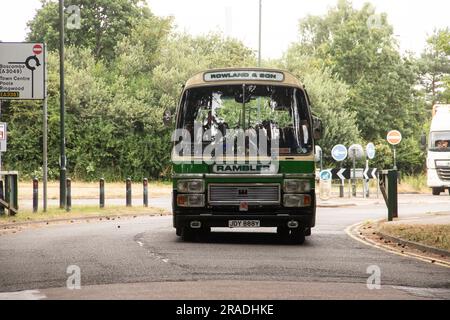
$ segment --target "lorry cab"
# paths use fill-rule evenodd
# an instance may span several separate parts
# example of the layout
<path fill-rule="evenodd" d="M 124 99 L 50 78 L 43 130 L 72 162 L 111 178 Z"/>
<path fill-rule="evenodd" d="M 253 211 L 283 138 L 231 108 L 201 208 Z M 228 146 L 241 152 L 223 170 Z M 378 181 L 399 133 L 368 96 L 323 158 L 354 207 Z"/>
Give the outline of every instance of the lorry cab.
<path fill-rule="evenodd" d="M 447 189 L 450 195 L 450 105 L 435 105 L 433 108 L 433 116 L 429 136 L 427 160 L 427 184 L 432 190 L 433 195 L 439 195 Z"/>
<path fill-rule="evenodd" d="M 247 69 L 218 69 L 202 72 L 189 79 L 184 87 L 176 113 L 176 129 L 173 138 L 174 147 L 172 152 L 173 174 L 173 222 L 177 235 L 186 240 L 193 239 L 195 235 L 208 233 L 213 228 L 250 228 L 273 227 L 283 237 L 301 244 L 315 225 L 316 209 L 315 184 L 314 139 L 320 137 L 321 121 L 313 117 L 308 96 L 302 84 L 290 72 L 270 69 L 252 68 Z"/>

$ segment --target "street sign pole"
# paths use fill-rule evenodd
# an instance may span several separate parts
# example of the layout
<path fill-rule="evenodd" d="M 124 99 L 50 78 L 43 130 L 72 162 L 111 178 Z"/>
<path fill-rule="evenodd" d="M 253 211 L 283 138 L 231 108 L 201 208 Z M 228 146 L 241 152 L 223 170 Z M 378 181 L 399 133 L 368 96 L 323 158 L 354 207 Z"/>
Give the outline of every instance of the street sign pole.
<path fill-rule="evenodd" d="M 370 197 L 369 190 L 369 181 L 368 179 L 364 179 L 364 190 L 365 188 L 364 193 L 366 198 L 369 198 Z M 366 159 L 366 170 L 369 170 L 369 161 L 370 160 Z"/>
<path fill-rule="evenodd" d="M 323 168 L 323 152 L 324 151 L 320 150 L 320 169 L 322 172 Z"/>
<path fill-rule="evenodd" d="M 60 208 L 63 209 L 65 208 L 66 200 L 66 168 L 65 145 L 65 129 L 64 125 L 65 121 L 65 113 L 64 74 L 64 0 L 59 0 L 59 4 L 60 34 L 60 51 L 59 49 L 60 57 Z"/>
<path fill-rule="evenodd" d="M 393 169 L 396 170 L 397 170 L 397 166 L 396 155 L 396 147 L 394 144 L 393 149 L 394 166 Z"/>
<path fill-rule="evenodd" d="M 45 85 L 44 92 L 43 115 L 43 212 L 47 212 L 47 192 L 48 170 L 48 117 L 47 94 L 47 86 L 48 82 L 47 65 L 47 57 L 45 49 L 43 54 L 45 54 L 44 59 L 45 63 L 44 78 L 45 76 L 44 85 Z M 46 48 L 46 45 L 43 46 Z"/>
<path fill-rule="evenodd" d="M 261 63 L 262 55 L 261 51 L 262 43 L 262 0 L 259 0 L 259 39 L 258 58 L 258 67 L 261 67 Z"/>
<path fill-rule="evenodd" d="M 356 197 L 356 149 L 353 149 L 353 169 L 352 186 L 352 191 L 353 197 Z"/>

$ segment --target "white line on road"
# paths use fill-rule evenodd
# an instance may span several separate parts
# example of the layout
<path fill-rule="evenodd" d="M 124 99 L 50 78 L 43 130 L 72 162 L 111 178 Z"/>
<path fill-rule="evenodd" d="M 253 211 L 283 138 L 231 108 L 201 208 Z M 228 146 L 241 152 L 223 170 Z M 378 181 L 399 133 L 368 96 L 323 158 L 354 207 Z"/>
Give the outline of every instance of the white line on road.
<path fill-rule="evenodd" d="M 0 300 L 40 300 L 48 298 L 38 290 L 25 290 L 27 291 L 14 292 L 10 292 L 0 293 Z"/>

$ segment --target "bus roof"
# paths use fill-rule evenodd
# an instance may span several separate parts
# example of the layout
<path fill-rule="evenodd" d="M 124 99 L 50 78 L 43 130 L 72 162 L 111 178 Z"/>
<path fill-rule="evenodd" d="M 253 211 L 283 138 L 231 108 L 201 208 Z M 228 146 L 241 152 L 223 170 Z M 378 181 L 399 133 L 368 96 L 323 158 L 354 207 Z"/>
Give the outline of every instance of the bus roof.
<path fill-rule="evenodd" d="M 213 86 L 221 84 L 228 85 L 250 84 L 275 85 L 283 85 L 301 88 L 302 90 L 304 88 L 298 79 L 291 73 L 287 71 L 277 69 L 255 68 L 226 68 L 222 69 L 214 69 L 208 70 L 198 73 L 189 79 L 185 85 L 185 89 L 204 86 Z"/>

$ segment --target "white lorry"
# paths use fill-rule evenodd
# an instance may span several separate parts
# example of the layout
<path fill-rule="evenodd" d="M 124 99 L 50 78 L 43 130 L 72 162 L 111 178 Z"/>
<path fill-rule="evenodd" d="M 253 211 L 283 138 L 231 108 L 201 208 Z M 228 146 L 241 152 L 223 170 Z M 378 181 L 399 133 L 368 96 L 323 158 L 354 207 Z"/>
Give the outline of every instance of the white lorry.
<path fill-rule="evenodd" d="M 428 147 L 427 164 L 427 184 L 432 190 L 433 195 L 439 195 L 447 189 L 450 195 L 450 105 L 435 105 L 433 108 L 433 117 L 431 125 Z"/>

